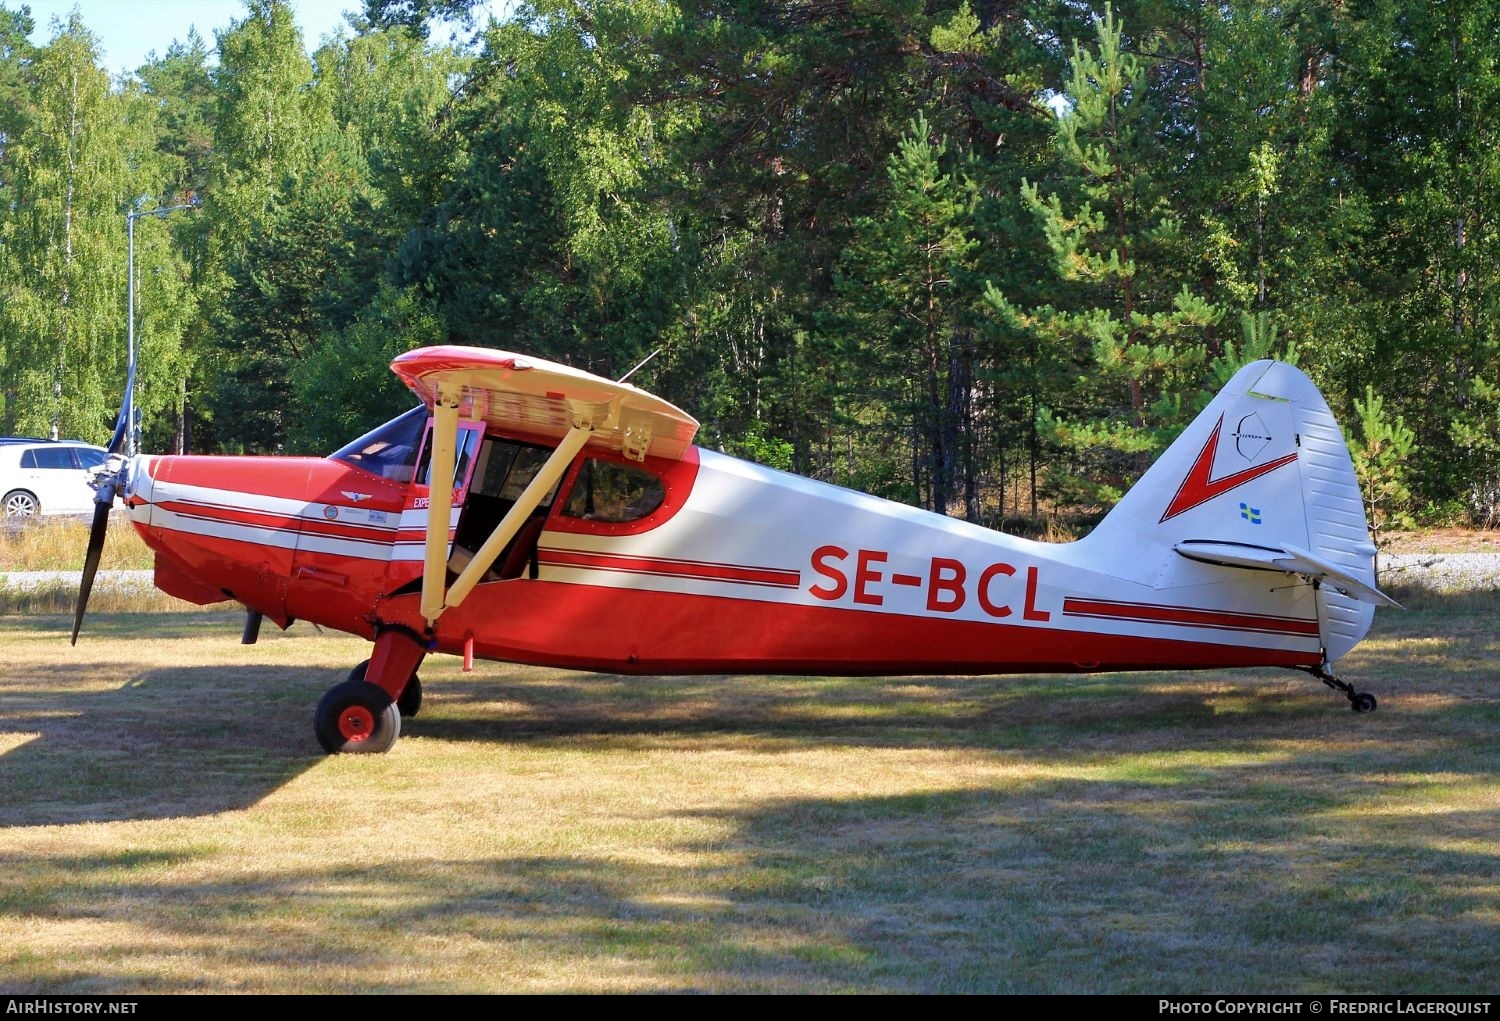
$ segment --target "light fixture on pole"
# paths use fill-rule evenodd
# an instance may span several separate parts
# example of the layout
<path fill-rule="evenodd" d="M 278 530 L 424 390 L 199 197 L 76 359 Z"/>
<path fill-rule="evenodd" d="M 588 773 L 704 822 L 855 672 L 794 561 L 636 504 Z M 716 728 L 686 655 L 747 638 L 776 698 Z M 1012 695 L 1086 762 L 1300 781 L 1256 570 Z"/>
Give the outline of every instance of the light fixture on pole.
<path fill-rule="evenodd" d="M 125 421 L 127 456 L 134 457 L 137 452 L 138 435 L 134 399 L 136 366 L 135 331 L 134 223 L 136 219 L 147 216 L 162 218 L 173 212 L 198 208 L 196 198 L 193 202 L 148 210 L 126 211 L 125 216 L 127 227 L 127 379 L 125 401 L 128 412 Z"/>

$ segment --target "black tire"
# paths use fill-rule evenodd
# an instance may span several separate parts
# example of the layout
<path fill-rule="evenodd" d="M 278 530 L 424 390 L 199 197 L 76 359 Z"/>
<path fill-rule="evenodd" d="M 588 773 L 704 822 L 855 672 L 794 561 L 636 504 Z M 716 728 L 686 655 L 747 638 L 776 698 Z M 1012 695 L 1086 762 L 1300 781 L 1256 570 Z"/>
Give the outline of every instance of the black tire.
<path fill-rule="evenodd" d="M 35 495 L 27 491 L 18 489 L 6 493 L 0 504 L 6 517 L 21 518 L 29 518 L 36 517 L 40 511 L 39 503 Z"/>
<path fill-rule="evenodd" d="M 1378 701 L 1374 695 L 1364 692 L 1355 692 L 1351 699 L 1351 708 L 1357 713 L 1373 712 L 1378 708 Z"/>
<path fill-rule="evenodd" d="M 388 693 L 378 686 L 361 680 L 347 680 L 330 689 L 321 699 L 315 711 L 314 728 L 319 744 L 327 753 L 383 753 L 393 746 L 400 733 L 400 714 Z"/>
<path fill-rule="evenodd" d="M 401 716 L 408 719 L 413 718 L 419 713 L 422 704 L 423 694 L 419 675 L 412 674 L 396 703 Z M 369 662 L 368 658 L 352 669 L 347 678 L 351 681 L 364 681 Z"/>
<path fill-rule="evenodd" d="M 412 718 L 417 715 L 422 704 L 423 692 L 419 676 L 414 674 L 408 681 L 396 703 L 401 716 L 405 718 Z"/>

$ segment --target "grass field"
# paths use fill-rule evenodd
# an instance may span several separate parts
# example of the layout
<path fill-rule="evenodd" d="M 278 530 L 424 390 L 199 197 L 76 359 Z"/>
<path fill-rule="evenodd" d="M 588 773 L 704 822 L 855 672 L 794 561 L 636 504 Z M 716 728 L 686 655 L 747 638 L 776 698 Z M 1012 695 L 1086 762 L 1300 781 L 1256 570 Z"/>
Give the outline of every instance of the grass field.
<path fill-rule="evenodd" d="M 1494 992 L 1500 961 L 1498 597 L 1418 598 L 1409 613 L 1380 612 L 1374 634 L 1343 667 L 1382 704 L 1363 717 L 1310 678 L 1290 672 L 945 679 L 625 678 L 483 664 L 467 676 L 447 657 L 424 665 L 427 703 L 389 755 L 322 757 L 311 734 L 312 705 L 366 653 L 364 643 L 300 626 L 240 647 L 238 615 L 227 613 L 95 614 L 76 649 L 64 615 L 0 619 L 0 946 L 0 993 L 668 991 L 1055 992 Z"/>
<path fill-rule="evenodd" d="M 0 572 L 55 570 L 77 571 L 81 569 L 90 533 L 90 517 L 41 518 L 20 522 L 0 520 Z M 123 510 L 116 510 L 113 525 L 107 532 L 101 560 L 102 569 L 111 570 L 149 569 L 153 562 L 151 553 L 134 529 L 127 526 Z"/>

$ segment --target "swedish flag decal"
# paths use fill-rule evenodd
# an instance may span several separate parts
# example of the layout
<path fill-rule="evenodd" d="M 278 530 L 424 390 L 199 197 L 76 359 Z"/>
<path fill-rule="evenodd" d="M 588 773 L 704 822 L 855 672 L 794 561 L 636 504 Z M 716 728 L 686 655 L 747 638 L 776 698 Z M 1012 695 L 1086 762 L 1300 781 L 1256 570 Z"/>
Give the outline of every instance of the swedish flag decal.
<path fill-rule="evenodd" d="M 1262 523 L 1261 512 L 1259 508 L 1253 508 L 1244 502 L 1240 502 L 1239 507 L 1241 517 L 1252 524 L 1258 525 Z"/>

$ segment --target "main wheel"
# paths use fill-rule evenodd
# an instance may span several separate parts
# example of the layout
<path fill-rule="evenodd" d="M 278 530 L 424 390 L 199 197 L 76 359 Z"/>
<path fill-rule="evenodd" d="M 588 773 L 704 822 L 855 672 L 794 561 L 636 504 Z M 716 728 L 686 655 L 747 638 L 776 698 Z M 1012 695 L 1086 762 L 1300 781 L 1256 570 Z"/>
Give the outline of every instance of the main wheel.
<path fill-rule="evenodd" d="M 420 710 L 423 696 L 419 675 L 413 674 L 408 680 L 406 685 L 396 703 L 401 716 L 408 719 L 415 717 Z M 364 681 L 369 662 L 368 658 L 351 670 L 348 676 L 349 681 Z"/>
<path fill-rule="evenodd" d="M 39 512 L 39 504 L 36 497 L 30 492 L 23 490 L 13 490 L 5 495 L 0 505 L 3 506 L 4 514 L 8 517 L 35 517 Z"/>
<path fill-rule="evenodd" d="M 314 718 L 314 730 L 320 744 L 328 753 L 378 753 L 388 751 L 400 734 L 400 713 L 388 693 L 378 686 L 361 680 L 347 680 L 329 689 L 318 703 Z"/>
<path fill-rule="evenodd" d="M 1351 707 L 1355 713 L 1374 712 L 1378 705 L 1376 697 L 1366 692 L 1355 692 L 1351 698 Z"/>

